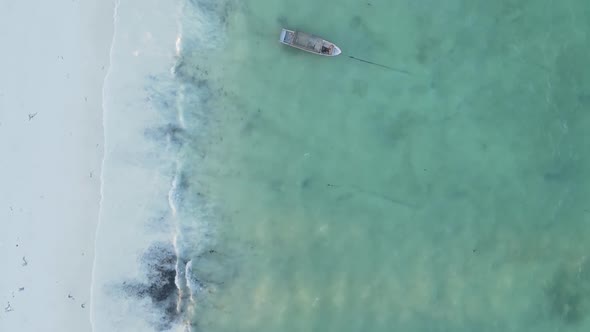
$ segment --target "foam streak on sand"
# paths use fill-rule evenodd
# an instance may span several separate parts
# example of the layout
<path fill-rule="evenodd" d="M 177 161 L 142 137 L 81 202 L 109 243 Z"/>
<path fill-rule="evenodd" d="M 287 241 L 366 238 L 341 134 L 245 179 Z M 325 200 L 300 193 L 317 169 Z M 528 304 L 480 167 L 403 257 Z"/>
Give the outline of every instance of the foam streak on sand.
<path fill-rule="evenodd" d="M 103 114 L 102 119 L 103 133 L 105 128 L 106 116 L 104 111 L 105 107 L 105 101 L 107 97 L 105 85 L 104 83 L 108 81 L 111 71 L 110 63 L 112 63 L 113 53 L 113 47 L 115 43 L 116 30 L 118 13 L 118 9 L 120 4 L 120 0 L 117 0 L 114 5 L 112 21 L 113 25 L 113 35 L 109 51 L 109 66 L 103 82 L 102 95 L 102 104 Z M 99 214 L 96 230 L 97 234 L 100 227 L 100 222 L 102 214 L 102 203 L 104 195 L 103 189 L 104 187 L 104 174 L 105 153 L 101 162 L 100 191 Z M 96 259 L 93 262 L 90 290 L 90 323 L 93 331 L 95 331 L 94 322 L 93 324 L 94 319 L 93 300 L 95 272 L 96 266 Z M 103 136 L 103 146 L 107 146 L 106 136 Z M 95 253 L 97 242 L 95 236 Z"/>
<path fill-rule="evenodd" d="M 177 191 L 180 179 L 179 180 L 180 172 L 179 161 L 177 161 L 176 173 L 173 179 L 171 188 L 168 194 L 168 200 L 171 212 L 171 218 L 174 223 L 174 233 L 172 242 L 176 256 L 175 271 L 175 284 L 177 288 L 178 294 L 176 305 L 176 312 L 179 316 L 185 310 L 186 302 L 185 300 L 187 296 L 186 293 L 190 291 L 187 284 L 185 272 L 186 270 L 185 265 L 180 258 L 182 255 L 178 244 L 180 231 L 177 219 L 177 205 L 176 198 L 179 193 Z"/>

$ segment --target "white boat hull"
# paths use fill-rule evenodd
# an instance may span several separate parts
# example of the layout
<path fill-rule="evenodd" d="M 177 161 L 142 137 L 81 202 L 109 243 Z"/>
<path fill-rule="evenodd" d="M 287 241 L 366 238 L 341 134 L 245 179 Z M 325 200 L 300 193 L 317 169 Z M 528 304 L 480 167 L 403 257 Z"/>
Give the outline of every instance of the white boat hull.
<path fill-rule="evenodd" d="M 336 56 L 342 53 L 340 48 L 333 43 L 326 40 L 320 37 L 302 32 L 285 29 L 283 28 L 280 35 L 279 41 L 284 44 L 310 53 L 326 56 Z"/>

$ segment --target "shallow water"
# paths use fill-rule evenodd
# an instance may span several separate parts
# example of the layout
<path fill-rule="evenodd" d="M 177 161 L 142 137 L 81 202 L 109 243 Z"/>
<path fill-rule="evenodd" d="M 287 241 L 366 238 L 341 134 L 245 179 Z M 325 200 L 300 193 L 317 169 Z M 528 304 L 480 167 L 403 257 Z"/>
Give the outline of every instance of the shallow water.
<path fill-rule="evenodd" d="M 203 0 L 184 3 L 181 19 L 182 46 L 175 69 L 174 106 L 165 106 L 178 113 L 178 129 L 166 131 L 178 153 L 174 214 L 179 265 L 187 264 L 192 296 L 180 316 L 196 331 L 384 331 L 394 329 L 409 331 L 557 331 L 586 331 L 590 323 L 590 264 L 587 238 L 590 232 L 588 134 L 590 98 L 590 67 L 586 66 L 590 26 L 590 5 L 583 1 L 550 2 L 418 1 L 285 1 L 211 2 Z M 335 58 L 318 57 L 279 45 L 278 36 L 282 26 L 319 34 L 341 46 L 344 54 Z M 351 56 L 394 68 L 398 71 L 353 60 Z"/>

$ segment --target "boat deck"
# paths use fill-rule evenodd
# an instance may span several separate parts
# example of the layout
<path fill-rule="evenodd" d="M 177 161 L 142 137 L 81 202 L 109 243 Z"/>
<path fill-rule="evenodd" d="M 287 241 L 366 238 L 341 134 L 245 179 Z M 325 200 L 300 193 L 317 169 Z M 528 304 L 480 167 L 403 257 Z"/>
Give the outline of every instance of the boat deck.
<path fill-rule="evenodd" d="M 283 40 L 284 42 L 289 44 L 293 44 L 294 34 L 293 32 L 287 31 Z"/>
<path fill-rule="evenodd" d="M 317 36 L 302 32 L 283 29 L 279 40 L 283 43 L 309 52 L 322 55 L 333 56 L 341 53 L 340 49 L 332 43 L 325 40 Z"/>
<path fill-rule="evenodd" d="M 320 53 L 323 45 L 324 44 L 324 40 L 320 38 L 306 33 L 300 32 L 296 32 L 294 37 L 293 44 L 316 52 Z"/>

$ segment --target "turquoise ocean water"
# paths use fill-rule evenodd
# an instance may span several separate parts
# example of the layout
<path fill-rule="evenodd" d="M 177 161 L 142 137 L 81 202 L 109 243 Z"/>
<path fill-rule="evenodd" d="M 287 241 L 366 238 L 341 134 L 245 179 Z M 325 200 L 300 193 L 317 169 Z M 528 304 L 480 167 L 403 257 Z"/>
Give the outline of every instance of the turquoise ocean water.
<path fill-rule="evenodd" d="M 183 22 L 183 46 L 175 72 L 184 96 L 181 103 L 187 134 L 180 150 L 182 199 L 180 213 L 185 216 L 208 213 L 208 242 L 195 243 L 187 237 L 180 239 L 199 290 L 189 316 L 195 331 L 589 331 L 590 325 L 590 157 L 590 65 L 590 2 L 578 0 L 554 1 L 400 1 L 384 0 L 211 2 L 187 0 Z M 335 58 L 318 57 L 278 44 L 282 26 L 318 34 L 342 47 L 343 54 Z M 351 56 L 395 68 L 399 71 L 355 61 Z M 209 31 L 198 17 L 208 17 L 217 24 Z M 205 42 L 207 32 L 217 35 Z"/>

